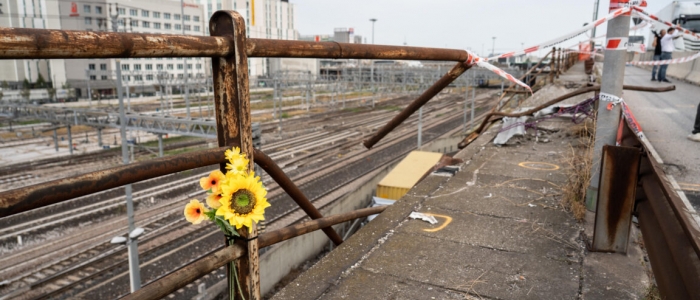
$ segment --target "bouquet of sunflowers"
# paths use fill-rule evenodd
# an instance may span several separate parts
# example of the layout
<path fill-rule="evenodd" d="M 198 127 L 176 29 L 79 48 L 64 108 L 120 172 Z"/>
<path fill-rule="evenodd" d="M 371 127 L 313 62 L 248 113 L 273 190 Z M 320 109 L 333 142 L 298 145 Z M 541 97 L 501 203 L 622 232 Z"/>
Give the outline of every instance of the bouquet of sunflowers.
<path fill-rule="evenodd" d="M 213 222 L 228 236 L 240 236 L 236 230 L 245 226 L 252 230 L 252 222 L 258 222 L 264 219 L 264 209 L 270 206 L 266 198 L 267 192 L 260 179 L 254 172 L 248 171 L 249 161 L 245 154 L 241 153 L 240 148 L 236 147 L 225 151 L 225 156 L 228 161 L 225 174 L 218 170 L 212 172 L 206 177 L 200 179 L 200 185 L 207 193 L 206 203 L 208 208 L 197 199 L 192 199 L 185 207 L 184 213 L 186 220 L 194 224 L 198 224 L 207 219 Z"/>

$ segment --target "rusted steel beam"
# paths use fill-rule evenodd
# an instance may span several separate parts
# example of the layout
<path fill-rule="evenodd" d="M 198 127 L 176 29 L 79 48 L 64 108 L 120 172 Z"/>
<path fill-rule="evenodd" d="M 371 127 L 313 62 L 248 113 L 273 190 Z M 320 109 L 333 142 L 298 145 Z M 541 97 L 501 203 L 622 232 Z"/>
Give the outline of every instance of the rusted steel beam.
<path fill-rule="evenodd" d="M 247 45 L 247 49 L 249 57 L 298 57 L 321 58 L 332 58 L 339 59 L 346 58 L 369 59 L 423 60 L 454 61 L 466 61 L 469 57 L 467 52 L 463 50 L 417 47 L 395 46 L 340 43 L 334 42 L 316 42 L 262 39 L 249 39 Z"/>
<path fill-rule="evenodd" d="M 122 298 L 132 300 L 159 299 L 163 298 L 203 276 L 227 264 L 232 261 L 240 258 L 246 254 L 246 250 L 243 246 L 236 244 L 237 245 L 224 246 L 205 256 L 186 265 L 179 269 L 156 280 L 147 284 L 140 289 Z"/>
<path fill-rule="evenodd" d="M 75 58 L 117 58 L 140 57 L 223 57 L 233 54 L 233 40 L 222 36 L 199 36 L 156 34 L 58 30 L 18 28 L 0 28 L 0 59 Z M 249 39 L 245 45 L 245 52 L 250 57 L 339 58 L 456 61 L 464 61 L 468 59 L 468 54 L 465 50 L 415 47 L 340 43 L 260 39 Z"/>
<path fill-rule="evenodd" d="M 365 217 L 383 212 L 388 206 L 381 206 L 375 207 L 361 209 L 341 214 L 335 215 L 297 224 L 273 231 L 262 234 L 259 238 L 259 243 L 261 248 L 265 247 L 323 228 L 328 228 L 333 225 Z"/>
<path fill-rule="evenodd" d="M 647 251 L 652 271 L 661 295 L 663 299 L 691 299 L 681 275 L 675 264 L 668 246 L 669 242 L 664 236 L 660 229 L 659 223 L 651 208 L 648 199 L 638 203 L 636 208 L 639 219 L 639 225 L 642 232 L 642 237 L 644 242 L 644 246 Z"/>
<path fill-rule="evenodd" d="M 74 198 L 149 179 L 195 168 L 216 164 L 225 161 L 224 154 L 226 147 L 211 149 L 165 157 L 130 164 L 84 174 L 68 178 L 59 179 L 21 188 L 0 192 L 0 217 L 4 217 L 40 207 L 62 202 Z"/>
<path fill-rule="evenodd" d="M 394 129 L 407 119 L 421 107 L 456 79 L 467 70 L 471 68 L 470 64 L 459 62 L 449 71 L 398 114 L 369 139 L 364 141 L 364 146 L 368 149 L 372 148 L 372 147 Z"/>
<path fill-rule="evenodd" d="M 246 44 L 246 28 L 244 18 L 235 11 L 217 11 L 210 19 L 210 32 L 212 36 L 223 36 L 232 42 L 233 51 L 226 57 L 212 57 L 212 66 L 213 72 L 218 146 L 239 146 L 242 152 L 249 157 L 249 171 L 254 168 L 254 151 L 253 147 L 249 90 L 247 55 L 245 48 Z M 246 255 L 235 261 L 237 273 L 231 272 L 231 266 L 228 266 L 229 285 L 238 282 L 241 293 L 235 293 L 235 299 L 245 299 L 256 300 L 261 298 L 260 285 L 258 234 L 257 225 L 253 222 L 250 228 L 243 227 L 237 230 L 242 239 L 236 239 L 235 244 L 246 249 Z M 221 171 L 226 173 L 225 164 L 220 164 Z M 237 276 L 237 281 L 232 280 L 232 276 Z"/>
<path fill-rule="evenodd" d="M 291 180 L 277 164 L 268 156 L 263 152 L 258 150 L 254 150 L 254 159 L 257 165 L 264 169 L 279 185 L 299 206 L 312 219 L 316 219 L 323 218 L 322 214 L 317 209 L 308 199 L 304 194 Z M 331 239 L 335 245 L 340 245 L 343 241 L 341 236 L 331 227 L 323 228 L 324 233 Z"/>
<path fill-rule="evenodd" d="M 122 298 L 130 300 L 139 300 L 160 299 L 192 282 L 201 277 L 232 261 L 241 257 L 245 254 L 245 249 L 237 244 L 232 246 L 223 246 L 214 250 L 209 254 L 146 285 L 139 290 Z M 262 248 L 320 229 L 327 228 L 331 226 L 376 214 L 383 212 L 388 206 L 377 207 L 361 209 L 345 213 L 305 222 L 262 234 L 258 237 L 259 245 Z"/>
<path fill-rule="evenodd" d="M 674 263 L 689 294 L 700 298 L 700 260 L 697 254 L 694 250 L 688 237 L 685 233 L 668 200 L 665 196 L 659 183 L 657 175 L 652 171 L 642 175 L 640 180 L 652 211 L 658 224 L 658 228 L 666 240 L 670 256 Z M 646 220 L 640 219 L 640 223 Z"/>
<path fill-rule="evenodd" d="M 461 142 L 457 145 L 460 149 L 464 148 L 476 139 L 491 121 L 491 117 L 497 116 L 512 117 L 518 117 L 528 115 L 572 97 L 589 92 L 596 92 L 600 90 L 600 86 L 596 85 L 582 88 L 556 98 L 527 111 L 518 113 L 509 113 L 493 111 L 486 116 L 479 127 L 468 136 Z M 629 90 L 651 92 L 666 92 L 675 90 L 675 86 L 669 86 L 656 88 L 651 87 L 624 85 L 622 89 Z"/>
<path fill-rule="evenodd" d="M 635 201 L 635 195 L 639 170 L 640 156 L 640 148 L 604 145 L 600 171 L 600 187 L 598 193 L 599 204 L 596 209 L 592 250 L 602 252 L 627 253 L 632 214 Z"/>

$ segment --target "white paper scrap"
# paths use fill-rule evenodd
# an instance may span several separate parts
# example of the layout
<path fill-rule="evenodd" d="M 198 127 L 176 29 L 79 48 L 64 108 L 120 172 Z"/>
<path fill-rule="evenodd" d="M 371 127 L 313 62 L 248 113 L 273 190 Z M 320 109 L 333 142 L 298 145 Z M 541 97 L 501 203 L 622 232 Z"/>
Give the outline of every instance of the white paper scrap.
<path fill-rule="evenodd" d="M 409 218 L 414 219 L 419 219 L 427 222 L 433 225 L 437 224 L 438 222 L 435 218 L 434 216 L 429 215 L 421 213 L 415 212 L 411 212 L 411 215 L 410 213 Z"/>

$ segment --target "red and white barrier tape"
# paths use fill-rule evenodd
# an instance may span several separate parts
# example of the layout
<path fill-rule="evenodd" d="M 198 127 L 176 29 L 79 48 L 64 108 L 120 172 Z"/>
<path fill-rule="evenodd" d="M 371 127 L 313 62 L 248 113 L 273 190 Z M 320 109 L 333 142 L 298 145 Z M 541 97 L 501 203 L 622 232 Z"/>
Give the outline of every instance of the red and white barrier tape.
<path fill-rule="evenodd" d="M 637 121 L 633 114 L 626 103 L 623 101 L 621 102 L 622 114 L 624 118 L 628 123 L 630 128 L 640 139 L 644 139 L 646 137 L 645 136 L 640 125 Z"/>
<path fill-rule="evenodd" d="M 632 8 L 635 15 L 640 17 L 645 20 L 651 22 L 661 23 L 667 26 L 678 29 L 683 35 L 691 37 L 697 40 L 700 40 L 700 35 L 697 34 L 689 30 L 677 25 L 667 21 L 659 19 L 658 17 L 643 10 L 642 8 L 634 6 Z"/>
<path fill-rule="evenodd" d="M 486 59 L 479 57 L 475 54 L 468 50 L 467 51 L 471 59 L 464 63 L 471 64 L 475 64 L 480 67 L 487 69 L 508 80 L 509 81 L 519 85 L 525 88 L 532 93 L 532 89 L 526 84 L 517 79 L 510 74 L 495 66 L 489 63 Z"/>
<path fill-rule="evenodd" d="M 500 55 L 487 58 L 486 61 L 496 60 L 500 58 L 506 58 L 534 52 L 543 49 L 545 49 L 574 38 L 618 16 L 631 12 L 631 8 L 627 7 L 618 9 L 603 17 L 570 33 L 534 46 L 529 47 L 522 50 L 505 53 Z"/>
<path fill-rule="evenodd" d="M 565 52 L 577 53 L 586 55 L 590 55 L 604 57 L 604 55 L 600 53 L 594 52 L 585 51 L 573 50 L 568 50 L 568 48 Z"/>
<path fill-rule="evenodd" d="M 629 62 L 626 64 L 631 65 L 658 65 L 677 64 L 689 62 L 696 59 L 700 57 L 700 52 L 693 55 L 679 58 L 676 58 L 668 60 L 652 61 L 635 61 Z"/>

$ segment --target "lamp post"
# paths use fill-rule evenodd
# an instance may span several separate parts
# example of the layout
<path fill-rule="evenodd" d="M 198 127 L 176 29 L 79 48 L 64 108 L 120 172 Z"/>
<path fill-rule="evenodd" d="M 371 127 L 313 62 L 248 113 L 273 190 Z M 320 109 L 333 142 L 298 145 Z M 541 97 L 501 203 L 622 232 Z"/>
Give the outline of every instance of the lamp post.
<path fill-rule="evenodd" d="M 494 56 L 495 54 L 495 43 L 496 37 L 494 37 L 496 36 L 492 37 L 492 52 L 491 56 Z"/>
<path fill-rule="evenodd" d="M 371 67 L 370 78 L 371 84 L 371 88 L 373 93 L 372 98 L 372 106 L 374 109 L 375 103 L 375 97 L 374 92 L 375 94 L 374 77 L 374 65 L 373 60 L 370 61 Z M 377 20 L 376 18 L 371 18 L 370 20 L 372 23 L 372 44 L 374 44 L 374 25 Z"/>

